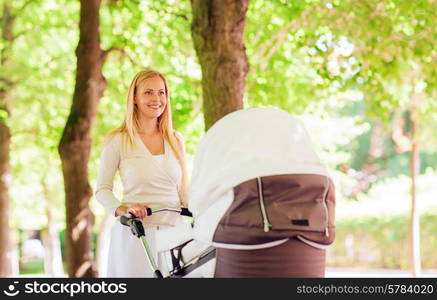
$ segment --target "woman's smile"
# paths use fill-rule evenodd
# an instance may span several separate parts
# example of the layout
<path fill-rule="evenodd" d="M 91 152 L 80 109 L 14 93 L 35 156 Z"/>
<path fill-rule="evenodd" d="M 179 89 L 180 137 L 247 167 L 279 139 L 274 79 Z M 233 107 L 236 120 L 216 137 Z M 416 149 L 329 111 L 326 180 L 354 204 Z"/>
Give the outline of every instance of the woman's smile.
<path fill-rule="evenodd" d="M 157 104 L 148 104 L 147 107 L 152 108 L 150 109 L 156 110 L 160 109 L 162 106 L 163 105 Z"/>

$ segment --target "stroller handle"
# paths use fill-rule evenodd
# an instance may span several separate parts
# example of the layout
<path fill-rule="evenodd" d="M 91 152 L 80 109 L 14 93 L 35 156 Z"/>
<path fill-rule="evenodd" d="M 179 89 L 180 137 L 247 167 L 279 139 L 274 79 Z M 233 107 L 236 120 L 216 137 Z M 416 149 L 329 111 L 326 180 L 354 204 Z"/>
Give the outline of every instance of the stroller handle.
<path fill-rule="evenodd" d="M 167 207 L 163 208 L 147 208 L 146 211 L 147 216 L 149 216 L 155 213 L 166 211 L 176 212 L 183 216 L 185 216 L 192 217 L 192 213 L 186 208 L 174 208 Z M 122 225 L 131 226 L 133 222 L 137 217 L 133 214 L 132 213 L 128 213 L 123 215 L 119 219 Z"/>
<path fill-rule="evenodd" d="M 146 210 L 147 216 L 149 216 L 156 212 L 169 211 L 176 212 L 183 216 L 185 216 L 192 217 L 192 213 L 186 208 L 182 207 L 183 208 L 157 208 L 151 209 L 153 208 L 147 208 Z"/>

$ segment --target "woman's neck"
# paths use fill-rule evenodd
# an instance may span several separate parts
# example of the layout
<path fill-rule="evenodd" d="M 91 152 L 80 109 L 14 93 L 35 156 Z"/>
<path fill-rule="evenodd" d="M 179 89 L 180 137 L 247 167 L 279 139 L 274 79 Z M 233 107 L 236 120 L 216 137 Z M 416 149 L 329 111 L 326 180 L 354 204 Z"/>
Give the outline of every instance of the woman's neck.
<path fill-rule="evenodd" d="M 158 133 L 159 132 L 158 123 L 158 119 L 156 118 L 152 119 L 146 118 L 143 117 L 142 119 L 140 116 L 140 127 L 138 133 L 141 134 L 145 134 L 149 135 Z"/>

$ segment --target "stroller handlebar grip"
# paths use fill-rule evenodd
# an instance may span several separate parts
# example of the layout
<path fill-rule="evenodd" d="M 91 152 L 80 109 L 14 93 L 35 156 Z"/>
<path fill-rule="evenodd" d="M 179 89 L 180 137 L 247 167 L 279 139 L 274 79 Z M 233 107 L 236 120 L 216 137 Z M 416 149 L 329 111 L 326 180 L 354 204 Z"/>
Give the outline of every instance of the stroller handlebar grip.
<path fill-rule="evenodd" d="M 121 216 L 120 215 L 120 220 L 121 224 L 128 226 L 130 226 L 131 220 L 135 218 L 136 218 L 133 214 L 129 213 L 126 214 Z"/>
<path fill-rule="evenodd" d="M 192 214 L 188 209 L 189 208 L 181 208 L 181 212 L 179 213 L 183 216 L 187 216 L 190 217 L 194 216 Z"/>
<path fill-rule="evenodd" d="M 140 220 L 136 218 L 136 216 L 130 213 L 120 216 L 119 220 L 121 224 L 130 227 L 133 234 L 137 236 L 137 237 L 144 236 L 145 233 L 144 228 L 141 221 Z"/>
<path fill-rule="evenodd" d="M 185 216 L 192 217 L 192 213 L 186 208 L 183 207 L 179 209 L 169 208 L 159 208 L 153 209 L 148 207 L 147 206 L 146 211 L 147 216 L 151 216 L 154 213 L 165 211 L 169 211 L 176 212 L 183 216 Z M 119 217 L 119 219 L 120 223 L 126 226 L 131 226 L 132 222 L 132 220 L 136 219 L 137 217 L 131 213 L 127 213 Z"/>
<path fill-rule="evenodd" d="M 162 208 L 146 208 L 147 217 L 153 214 L 166 211 L 169 212 L 174 212 L 178 213 L 183 216 L 185 216 L 192 217 L 192 213 L 186 208 L 183 207 L 179 208 L 163 207 L 165 208 L 160 207 Z"/>

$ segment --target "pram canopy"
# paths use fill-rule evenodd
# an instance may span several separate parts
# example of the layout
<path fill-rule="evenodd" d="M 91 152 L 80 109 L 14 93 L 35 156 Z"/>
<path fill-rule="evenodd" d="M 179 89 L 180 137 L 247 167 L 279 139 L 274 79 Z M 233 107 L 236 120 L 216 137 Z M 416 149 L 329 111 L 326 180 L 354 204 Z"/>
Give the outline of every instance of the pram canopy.
<path fill-rule="evenodd" d="M 189 199 L 189 208 L 193 213 L 195 221 L 194 226 L 194 235 L 197 240 L 212 244 L 216 243 L 242 246 L 269 242 L 293 236 L 299 236 L 324 246 L 332 243 L 334 237 L 333 224 L 335 195 L 332 181 L 327 170 L 313 149 L 309 135 L 300 121 L 283 110 L 271 107 L 238 110 L 227 115 L 214 124 L 204 136 L 199 144 L 194 160 Z M 261 221 L 253 221 L 255 215 L 262 215 Z M 274 224 L 270 224 L 268 218 L 274 218 Z M 245 234 L 253 237 L 247 239 Z"/>

